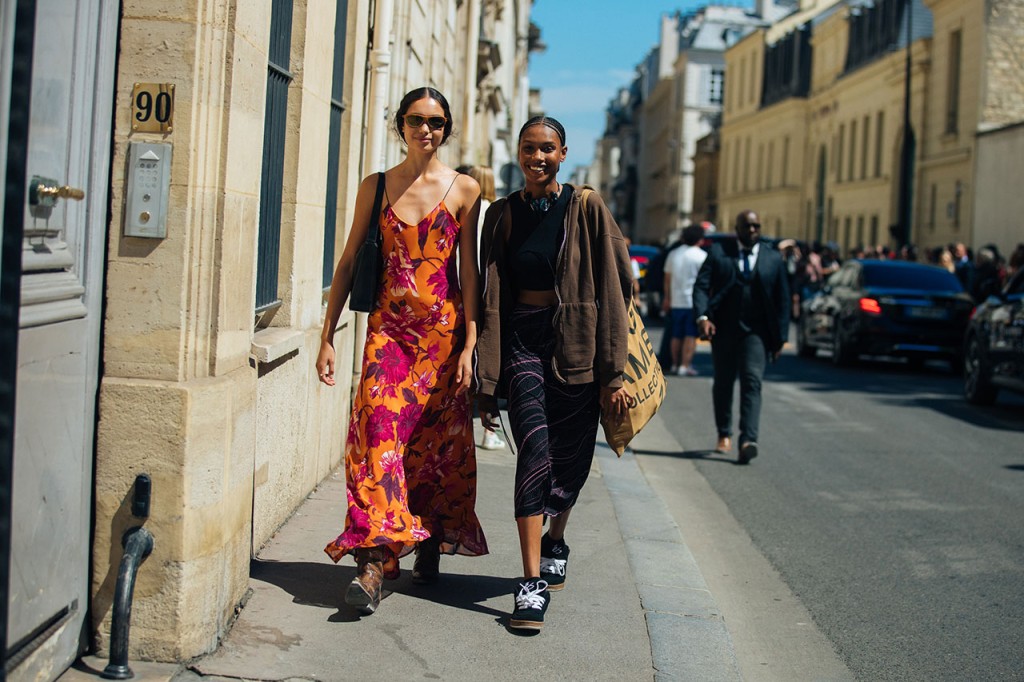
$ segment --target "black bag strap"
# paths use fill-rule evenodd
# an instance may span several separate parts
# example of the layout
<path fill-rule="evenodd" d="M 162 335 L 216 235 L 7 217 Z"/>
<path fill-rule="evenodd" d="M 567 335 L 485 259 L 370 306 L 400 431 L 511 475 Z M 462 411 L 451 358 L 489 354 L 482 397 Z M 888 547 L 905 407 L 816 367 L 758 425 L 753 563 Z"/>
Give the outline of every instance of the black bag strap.
<path fill-rule="evenodd" d="M 383 195 L 385 190 L 385 174 L 381 171 L 378 175 L 378 179 L 371 219 L 367 233 L 366 242 L 372 245 L 376 246 L 380 244 L 380 236 L 379 221 Z"/>

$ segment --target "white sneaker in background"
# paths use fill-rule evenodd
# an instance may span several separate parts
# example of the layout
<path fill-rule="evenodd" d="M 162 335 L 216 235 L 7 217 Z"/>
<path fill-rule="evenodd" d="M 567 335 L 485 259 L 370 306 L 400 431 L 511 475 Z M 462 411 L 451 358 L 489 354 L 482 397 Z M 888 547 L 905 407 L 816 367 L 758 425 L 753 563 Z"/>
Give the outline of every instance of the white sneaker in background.
<path fill-rule="evenodd" d="M 489 430 L 485 430 L 485 434 L 480 447 L 487 450 L 495 450 L 505 448 L 505 443 L 497 433 Z"/>
<path fill-rule="evenodd" d="M 700 375 L 698 371 L 692 367 L 687 367 L 682 369 L 686 370 L 685 371 L 685 375 L 688 376 L 695 376 Z"/>

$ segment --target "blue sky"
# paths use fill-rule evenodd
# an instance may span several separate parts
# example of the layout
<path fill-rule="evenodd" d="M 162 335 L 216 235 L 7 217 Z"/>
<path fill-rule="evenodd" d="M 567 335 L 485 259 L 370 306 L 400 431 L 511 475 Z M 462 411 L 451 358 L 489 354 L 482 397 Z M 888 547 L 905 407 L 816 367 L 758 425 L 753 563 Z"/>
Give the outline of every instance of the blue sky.
<path fill-rule="evenodd" d="M 531 87 L 540 87 L 542 105 L 546 113 L 559 120 L 566 128 L 569 153 L 560 176 L 566 177 L 577 165 L 588 165 L 593 156 L 595 142 L 603 132 L 607 104 L 619 88 L 631 82 L 637 65 L 659 40 L 660 16 L 679 10 L 691 10 L 706 4 L 724 4 L 752 7 L 753 1 L 731 0 L 716 3 L 696 0 L 682 0 L 673 3 L 659 0 L 591 0 L 580 2 L 574 0 L 534 0 L 532 19 L 541 29 L 542 38 L 547 47 L 547 52 L 531 54 L 529 72 Z"/>

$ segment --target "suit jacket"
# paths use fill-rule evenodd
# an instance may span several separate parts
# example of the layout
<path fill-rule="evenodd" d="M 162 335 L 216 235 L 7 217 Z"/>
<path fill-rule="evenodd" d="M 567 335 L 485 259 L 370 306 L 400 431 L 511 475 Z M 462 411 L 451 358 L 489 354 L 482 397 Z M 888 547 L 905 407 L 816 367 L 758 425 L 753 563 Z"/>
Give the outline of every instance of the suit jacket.
<path fill-rule="evenodd" d="M 704 262 L 698 275 L 693 292 L 693 313 L 696 318 L 705 315 L 716 325 L 717 334 L 739 335 L 743 284 L 739 271 L 735 254 L 727 254 L 720 244 L 712 244 L 708 258 Z M 771 353 L 781 350 L 788 337 L 790 298 L 787 272 L 782 257 L 776 250 L 761 242 L 751 278 L 755 305 L 764 306 L 767 325 L 766 336 L 762 334 L 766 349 Z"/>

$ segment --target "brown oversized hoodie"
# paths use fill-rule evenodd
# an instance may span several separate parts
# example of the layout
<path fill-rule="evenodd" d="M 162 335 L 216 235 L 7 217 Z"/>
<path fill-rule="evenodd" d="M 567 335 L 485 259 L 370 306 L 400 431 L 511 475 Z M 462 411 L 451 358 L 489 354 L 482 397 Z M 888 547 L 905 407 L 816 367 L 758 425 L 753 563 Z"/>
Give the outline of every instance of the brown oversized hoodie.
<path fill-rule="evenodd" d="M 597 381 L 602 386 L 620 388 L 627 355 L 628 320 L 627 307 L 632 294 L 632 271 L 625 241 L 618 226 L 597 192 L 588 191 L 585 207 L 580 189 L 564 185 L 573 192 L 566 210 L 563 242 L 556 261 L 556 291 L 559 303 L 553 321 L 556 341 L 552 362 L 554 375 L 566 384 L 583 384 Z M 502 326 L 517 298 L 506 277 L 505 241 L 510 229 L 511 212 L 506 199 L 502 198 L 491 204 L 484 217 L 481 241 L 482 303 L 477 345 L 477 382 L 479 393 L 496 396 L 501 377 Z"/>

